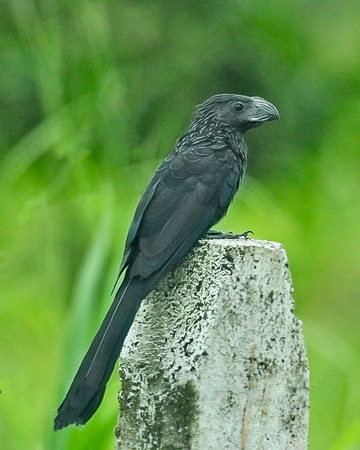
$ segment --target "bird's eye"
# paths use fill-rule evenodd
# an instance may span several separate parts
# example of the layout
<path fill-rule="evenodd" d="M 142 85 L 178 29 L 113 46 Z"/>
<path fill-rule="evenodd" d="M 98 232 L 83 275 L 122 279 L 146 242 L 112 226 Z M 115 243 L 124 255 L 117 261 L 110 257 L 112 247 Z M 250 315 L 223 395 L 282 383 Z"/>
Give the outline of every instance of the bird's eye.
<path fill-rule="evenodd" d="M 233 109 L 238 112 L 242 111 L 244 108 L 244 104 L 240 103 L 242 102 L 238 102 L 233 105 Z"/>

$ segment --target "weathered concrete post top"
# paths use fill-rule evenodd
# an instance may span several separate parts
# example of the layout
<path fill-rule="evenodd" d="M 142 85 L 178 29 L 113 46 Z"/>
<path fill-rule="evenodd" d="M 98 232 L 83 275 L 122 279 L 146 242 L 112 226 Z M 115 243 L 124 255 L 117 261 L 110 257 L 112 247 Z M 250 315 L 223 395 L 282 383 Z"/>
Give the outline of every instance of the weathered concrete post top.
<path fill-rule="evenodd" d="M 165 450 L 307 450 L 309 395 L 309 372 L 300 321 L 293 314 L 292 286 L 286 253 L 280 243 L 240 238 L 236 239 L 203 240 L 179 266 L 169 274 L 156 290 L 143 302 L 121 353 L 121 367 L 122 391 L 120 395 L 120 412 L 117 430 L 117 449 Z"/>

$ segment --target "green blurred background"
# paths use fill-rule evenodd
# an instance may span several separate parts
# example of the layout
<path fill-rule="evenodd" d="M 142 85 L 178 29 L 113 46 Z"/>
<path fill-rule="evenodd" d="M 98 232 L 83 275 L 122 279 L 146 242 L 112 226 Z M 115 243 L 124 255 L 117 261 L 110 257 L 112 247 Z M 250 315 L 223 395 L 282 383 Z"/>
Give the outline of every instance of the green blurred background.
<path fill-rule="evenodd" d="M 277 105 L 282 118 L 246 136 L 250 152 L 246 179 L 220 228 L 238 233 L 251 228 L 257 238 L 283 242 L 289 257 L 295 291 L 296 314 L 303 322 L 311 372 L 310 450 L 360 450 L 360 366 L 359 362 L 360 270 L 360 3 L 356 0 L 201 0 L 197 1 L 49 0 L 2 0 L 0 7 L 0 237 L 0 435 L 1 449 L 113 449 L 117 407 L 115 398 L 119 385 L 115 372 L 101 408 L 85 427 L 52 432 L 52 423 L 57 407 L 110 301 L 110 293 L 120 260 L 126 234 L 136 203 L 160 161 L 172 150 L 178 136 L 186 129 L 195 106 L 213 94 L 227 92 L 261 96 Z"/>

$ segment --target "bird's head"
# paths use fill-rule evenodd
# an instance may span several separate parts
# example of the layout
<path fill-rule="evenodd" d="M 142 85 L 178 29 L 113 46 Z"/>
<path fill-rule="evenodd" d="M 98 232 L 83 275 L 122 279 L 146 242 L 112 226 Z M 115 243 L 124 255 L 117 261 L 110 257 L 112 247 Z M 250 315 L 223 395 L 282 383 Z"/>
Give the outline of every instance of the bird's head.
<path fill-rule="evenodd" d="M 274 105 L 260 97 L 251 97 L 243 95 L 229 94 L 219 94 L 211 97 L 198 107 L 197 111 L 194 116 L 193 124 L 197 123 L 211 126 L 212 125 L 223 126 L 233 128 L 241 132 L 245 132 L 250 129 L 258 126 L 264 122 L 279 119 L 279 113 Z"/>

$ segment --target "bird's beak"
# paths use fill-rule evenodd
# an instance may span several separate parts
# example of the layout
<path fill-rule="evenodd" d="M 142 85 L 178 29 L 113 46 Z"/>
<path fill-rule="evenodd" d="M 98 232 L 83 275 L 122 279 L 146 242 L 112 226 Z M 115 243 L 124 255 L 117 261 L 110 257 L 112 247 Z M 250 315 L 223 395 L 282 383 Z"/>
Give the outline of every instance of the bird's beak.
<path fill-rule="evenodd" d="M 259 123 L 259 124 L 263 122 L 275 120 L 279 119 L 280 117 L 279 113 L 277 109 L 274 105 L 260 97 L 251 97 L 255 111 L 251 118 L 251 121 Z"/>

